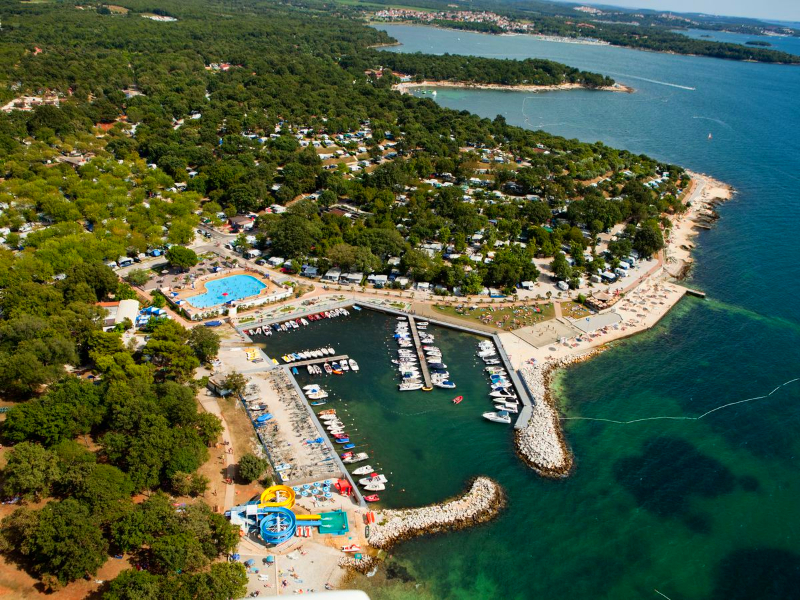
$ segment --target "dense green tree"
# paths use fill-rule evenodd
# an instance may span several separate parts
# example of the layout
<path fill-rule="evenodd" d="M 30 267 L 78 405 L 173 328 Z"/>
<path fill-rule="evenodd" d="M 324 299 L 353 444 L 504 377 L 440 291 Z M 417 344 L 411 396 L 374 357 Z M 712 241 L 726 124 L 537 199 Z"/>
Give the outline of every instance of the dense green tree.
<path fill-rule="evenodd" d="M 180 246 L 172 246 L 167 251 L 165 256 L 170 265 L 180 270 L 187 270 L 197 264 L 199 260 L 195 252 L 191 249 Z"/>
<path fill-rule="evenodd" d="M 240 457 L 237 471 L 239 478 L 248 483 L 258 479 L 265 472 L 269 465 L 266 459 L 253 455 L 251 452 Z"/>
<path fill-rule="evenodd" d="M 38 498 L 49 495 L 53 485 L 60 475 L 58 465 L 51 453 L 37 444 L 29 442 L 22 442 L 14 447 L 10 454 L 3 473 L 5 479 L 4 488 L 8 495 L 19 495 L 30 498 Z"/>
<path fill-rule="evenodd" d="M 216 357 L 220 347 L 220 336 L 208 327 L 196 326 L 189 333 L 188 343 L 197 357 L 202 362 L 206 362 Z"/>

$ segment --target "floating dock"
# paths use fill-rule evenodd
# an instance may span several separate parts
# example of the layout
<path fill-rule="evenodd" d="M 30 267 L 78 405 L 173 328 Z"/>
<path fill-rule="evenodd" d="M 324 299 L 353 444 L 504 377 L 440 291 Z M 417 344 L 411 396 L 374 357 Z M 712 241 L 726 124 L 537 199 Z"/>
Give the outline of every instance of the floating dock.
<path fill-rule="evenodd" d="M 412 335 L 416 348 L 426 388 L 433 388 L 427 361 L 425 357 L 414 317 L 408 314 L 407 317 Z"/>
<path fill-rule="evenodd" d="M 301 367 L 316 364 L 322 364 L 326 362 L 332 362 L 334 361 L 339 362 L 350 359 L 348 355 L 338 355 L 336 356 L 328 356 L 306 360 L 296 361 L 294 362 L 281 364 L 280 366 L 290 367 Z"/>

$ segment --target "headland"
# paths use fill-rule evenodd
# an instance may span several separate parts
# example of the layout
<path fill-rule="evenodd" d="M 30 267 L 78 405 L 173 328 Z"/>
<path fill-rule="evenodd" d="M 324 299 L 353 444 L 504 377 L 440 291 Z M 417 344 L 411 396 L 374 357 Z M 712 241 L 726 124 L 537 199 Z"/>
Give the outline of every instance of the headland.
<path fill-rule="evenodd" d="M 565 83 L 554 85 L 530 85 L 526 84 L 514 85 L 508 85 L 489 83 L 480 83 L 464 81 L 448 81 L 427 80 L 419 82 L 404 82 L 393 85 L 393 89 L 403 94 L 411 93 L 412 89 L 427 87 L 473 89 L 504 91 L 510 91 L 534 93 L 557 91 L 567 91 L 580 89 L 596 91 L 633 93 L 635 89 L 619 83 L 609 86 L 591 86 L 579 83 Z"/>

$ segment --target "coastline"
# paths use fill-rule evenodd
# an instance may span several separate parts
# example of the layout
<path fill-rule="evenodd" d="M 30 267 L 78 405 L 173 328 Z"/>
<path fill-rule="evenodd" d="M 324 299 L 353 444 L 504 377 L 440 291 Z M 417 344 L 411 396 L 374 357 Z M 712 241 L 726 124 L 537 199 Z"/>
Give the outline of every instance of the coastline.
<path fill-rule="evenodd" d="M 425 80 L 421 82 L 404 82 L 393 85 L 392 89 L 403 94 L 411 93 L 412 89 L 423 87 L 443 87 L 465 89 L 474 89 L 504 91 L 526 92 L 533 93 L 553 91 L 564 91 L 580 89 L 611 92 L 634 93 L 634 88 L 617 83 L 611 86 L 594 87 L 578 83 L 567 83 L 551 85 L 530 85 L 526 84 L 512 85 L 481 83 L 457 81 L 447 81 Z"/>
<path fill-rule="evenodd" d="M 684 278 L 692 264 L 691 251 L 694 247 L 688 240 L 698 234 L 698 225 L 708 229 L 707 223 L 716 219 L 715 206 L 731 198 L 734 191 L 732 187 L 704 174 L 688 172 L 693 179 L 683 201 L 689 208 L 683 214 L 669 217 L 673 224 L 657 269 L 643 278 L 612 307 L 601 312 L 619 314 L 620 321 L 613 325 L 608 325 L 590 334 L 579 334 L 575 338 L 536 348 L 511 333 L 500 334 L 503 343 L 534 398 L 534 405 L 531 417 L 525 426 L 515 432 L 515 449 L 520 459 L 541 476 L 554 478 L 567 477 L 574 466 L 574 458 L 567 444 L 561 424 L 559 410 L 550 385 L 553 375 L 558 370 L 589 359 L 606 349 L 610 342 L 635 335 L 653 327 L 668 313 L 689 290 L 669 280 Z"/>

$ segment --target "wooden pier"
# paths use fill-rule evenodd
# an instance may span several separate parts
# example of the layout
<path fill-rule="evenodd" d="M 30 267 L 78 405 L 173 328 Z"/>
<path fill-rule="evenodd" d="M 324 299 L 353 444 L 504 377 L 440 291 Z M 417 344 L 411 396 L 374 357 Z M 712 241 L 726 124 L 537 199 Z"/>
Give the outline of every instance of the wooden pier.
<path fill-rule="evenodd" d="M 348 360 L 348 355 L 339 355 L 335 356 L 329 356 L 311 359 L 307 360 L 295 361 L 287 363 L 282 363 L 281 366 L 290 367 L 303 367 L 308 365 L 319 364 L 336 361 L 336 362 L 340 362 L 343 360 Z"/>
<path fill-rule="evenodd" d="M 412 335 L 416 348 L 425 385 L 426 388 L 433 388 L 427 361 L 424 353 L 414 317 L 409 314 L 408 319 Z"/>

